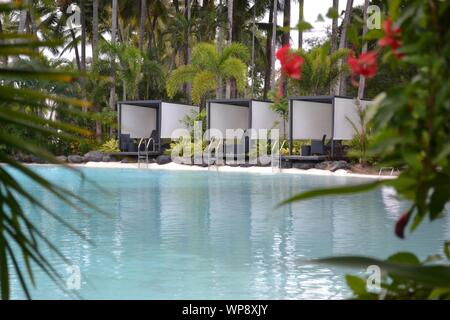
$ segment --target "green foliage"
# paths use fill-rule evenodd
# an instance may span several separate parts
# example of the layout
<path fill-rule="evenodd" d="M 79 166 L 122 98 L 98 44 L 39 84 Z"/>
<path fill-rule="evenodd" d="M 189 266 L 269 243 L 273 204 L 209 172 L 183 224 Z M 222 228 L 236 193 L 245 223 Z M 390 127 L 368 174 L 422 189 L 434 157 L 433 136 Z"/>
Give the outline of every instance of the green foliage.
<path fill-rule="evenodd" d="M 356 109 L 358 117 L 358 122 L 356 123 L 347 117 L 346 118 L 351 125 L 355 133 L 353 138 L 350 143 L 350 150 L 348 153 L 349 156 L 357 159 L 360 164 L 365 164 L 369 162 L 369 159 L 367 155 L 367 150 L 369 146 L 370 140 L 370 125 L 367 118 L 367 108 L 363 108 L 359 99 L 355 100 Z"/>
<path fill-rule="evenodd" d="M 119 145 L 118 140 L 114 139 L 109 139 L 98 148 L 98 151 L 109 153 L 110 152 L 119 152 Z"/>
<path fill-rule="evenodd" d="M 373 142 L 368 151 L 368 155 L 377 157 L 380 161 L 380 165 L 402 168 L 402 172 L 396 180 L 388 181 L 379 181 L 368 184 L 310 191 L 291 197 L 282 204 L 314 197 L 337 194 L 346 194 L 370 190 L 382 184 L 392 185 L 400 197 L 410 200 L 410 208 L 406 211 L 411 221 L 411 230 L 415 230 L 425 218 L 436 220 L 445 213 L 445 207 L 450 200 L 450 82 L 448 76 L 450 72 L 450 29 L 448 25 L 450 6 L 448 2 L 411 0 L 405 3 L 405 7 L 400 10 L 398 6 L 399 1 L 388 2 L 390 17 L 398 24 L 402 31 L 402 44 L 400 51 L 405 55 L 401 61 L 395 59 L 388 48 L 381 60 L 401 69 L 408 66 L 414 73 L 410 81 L 399 83 L 378 96 L 375 100 L 376 107 L 369 111 L 367 116 L 375 133 Z M 427 261 L 417 265 L 418 259 L 411 254 L 398 254 L 385 261 L 361 257 L 340 257 L 323 259 L 319 262 L 343 265 L 365 266 L 374 264 L 389 272 L 390 280 L 384 284 L 385 298 L 398 299 L 450 298 L 450 266 L 441 264 L 436 265 L 436 256 L 432 260 L 434 264 L 430 265 Z M 352 277 L 348 277 L 349 283 L 357 297 L 369 298 L 365 292 L 361 292 L 361 282 Z M 448 256 L 448 247 L 444 251 Z"/>
<path fill-rule="evenodd" d="M 363 257 L 337 257 L 314 260 L 313 263 L 319 263 L 332 264 L 346 267 L 361 268 L 365 269 L 369 266 L 378 266 L 385 274 L 381 276 L 380 290 L 370 290 L 366 285 L 369 279 L 351 275 L 346 275 L 346 281 L 353 294 L 353 298 L 367 300 L 412 300 L 419 300 L 430 299 L 437 300 L 450 300 L 450 268 L 448 265 L 448 257 L 441 255 L 433 255 L 421 262 L 414 253 L 406 252 L 399 252 L 389 257 L 386 261 Z"/>
<path fill-rule="evenodd" d="M 328 95 L 341 74 L 347 70 L 346 66 L 339 63 L 339 61 L 348 55 L 348 49 L 340 49 L 330 54 L 330 43 L 327 42 L 308 51 L 300 50 L 298 51 L 299 55 L 303 57 L 304 61 L 302 69 L 302 75 L 300 80 L 289 79 L 288 84 L 288 95 Z"/>
<path fill-rule="evenodd" d="M 230 79 L 235 79 L 238 91 L 243 92 L 247 79 L 247 67 L 245 63 L 249 57 L 248 49 L 240 43 L 233 43 L 225 47 L 220 54 L 214 45 L 209 43 L 199 43 L 193 49 L 192 53 L 191 64 L 179 67 L 170 74 L 166 84 L 167 88 L 167 93 L 169 97 L 174 97 L 181 85 L 188 83 L 192 83 L 192 99 L 194 103 L 199 104 L 204 96 L 208 93 L 222 87 L 225 80 Z"/>

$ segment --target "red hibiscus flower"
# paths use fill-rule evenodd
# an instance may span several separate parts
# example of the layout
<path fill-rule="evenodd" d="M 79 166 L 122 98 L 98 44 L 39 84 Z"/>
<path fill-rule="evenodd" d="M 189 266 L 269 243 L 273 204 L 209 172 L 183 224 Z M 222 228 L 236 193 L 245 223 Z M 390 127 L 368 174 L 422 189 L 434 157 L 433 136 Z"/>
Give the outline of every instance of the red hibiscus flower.
<path fill-rule="evenodd" d="M 303 58 L 290 50 L 290 45 L 285 45 L 276 52 L 276 58 L 280 61 L 281 65 L 282 74 L 284 74 L 291 78 L 299 80 L 301 77 L 302 66 L 304 62 Z"/>
<path fill-rule="evenodd" d="M 366 77 L 367 78 L 373 78 L 376 74 L 378 69 L 377 62 L 377 51 L 369 51 L 360 54 L 360 55 L 357 59 L 352 51 L 349 56 L 347 62 L 351 69 L 352 74 L 355 76 L 357 75 Z"/>
<path fill-rule="evenodd" d="M 401 43 L 399 39 L 401 38 L 401 31 L 399 27 L 394 28 L 390 19 L 391 18 L 386 18 L 386 19 L 383 24 L 384 36 L 383 38 L 378 41 L 378 44 L 382 47 L 390 47 L 394 56 L 398 59 L 400 59 L 405 55 L 397 51 L 401 47 Z"/>
<path fill-rule="evenodd" d="M 405 213 L 403 214 L 402 214 L 396 223 L 395 228 L 395 233 L 399 238 L 403 239 L 404 237 L 404 232 L 405 228 L 409 221 L 410 216 L 409 213 Z"/>

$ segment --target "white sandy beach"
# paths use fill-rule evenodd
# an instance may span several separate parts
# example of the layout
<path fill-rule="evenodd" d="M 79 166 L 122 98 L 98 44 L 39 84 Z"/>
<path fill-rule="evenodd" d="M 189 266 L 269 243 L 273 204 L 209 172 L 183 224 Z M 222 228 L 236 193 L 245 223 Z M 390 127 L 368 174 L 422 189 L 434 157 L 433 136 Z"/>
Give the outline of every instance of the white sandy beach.
<path fill-rule="evenodd" d="M 141 164 L 140 169 L 137 163 L 105 162 L 89 162 L 82 164 L 69 164 L 76 167 L 101 168 L 137 169 L 144 170 L 162 170 L 185 171 L 205 171 L 230 172 L 255 173 L 271 174 L 274 173 L 300 174 L 311 175 L 317 175 L 342 176 L 366 178 L 377 179 L 393 179 L 397 177 L 393 176 L 386 176 L 372 175 L 352 173 L 342 169 L 332 172 L 328 170 L 312 169 L 305 170 L 289 168 L 291 169 L 280 169 L 273 172 L 271 167 L 261 167 L 257 166 L 249 167 L 220 166 L 202 167 L 198 166 L 177 164 L 173 162 L 163 165 L 159 165 L 155 163 L 145 164 Z"/>

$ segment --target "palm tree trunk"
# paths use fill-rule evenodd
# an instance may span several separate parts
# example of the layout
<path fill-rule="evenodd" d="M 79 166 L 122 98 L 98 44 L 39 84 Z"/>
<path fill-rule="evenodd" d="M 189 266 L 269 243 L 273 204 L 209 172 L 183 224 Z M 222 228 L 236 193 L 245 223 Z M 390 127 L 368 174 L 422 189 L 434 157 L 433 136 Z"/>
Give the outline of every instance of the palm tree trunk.
<path fill-rule="evenodd" d="M 115 74 L 115 56 L 113 52 L 111 52 L 111 58 L 112 62 L 111 67 L 111 75 L 112 83 L 110 88 L 110 92 L 109 103 L 111 110 L 115 110 L 116 109 L 115 102 L 115 97 L 116 93 L 115 82 L 116 75 Z M 111 45 L 115 45 L 116 41 L 117 31 L 117 18 L 118 4 L 118 0 L 112 0 L 112 15 L 111 38 Z"/>
<path fill-rule="evenodd" d="M 74 31 L 73 28 L 70 28 L 70 33 L 72 38 L 73 44 L 74 42 L 75 59 L 77 66 L 77 70 L 81 72 L 82 70 L 81 62 L 80 57 L 80 56 L 77 43 L 76 42 L 76 36 Z"/>
<path fill-rule="evenodd" d="M 173 3 L 177 13 L 179 13 L 180 9 L 179 11 L 179 1 L 177 0 L 173 0 Z"/>
<path fill-rule="evenodd" d="M 99 0 L 93 0 L 93 10 L 92 31 L 92 57 L 93 63 L 94 65 L 97 61 L 98 56 L 97 49 L 98 44 L 99 40 L 99 15 L 98 17 L 99 11 Z"/>
<path fill-rule="evenodd" d="M 228 0 L 227 10 L 228 18 L 227 22 L 228 24 L 228 43 L 231 44 L 233 39 L 233 0 Z M 228 79 L 226 82 L 226 98 L 229 99 L 232 97 L 232 79 Z"/>
<path fill-rule="evenodd" d="M 227 10 L 228 16 L 228 43 L 230 43 L 232 42 L 233 34 L 233 0 L 228 0 L 228 6 Z"/>
<path fill-rule="evenodd" d="M 352 10 L 353 4 L 353 0 L 347 0 L 346 9 L 344 19 L 342 23 L 342 30 L 339 43 L 339 49 L 343 49 L 346 48 L 347 44 L 347 38 L 346 36 L 349 24 L 350 24 Z M 346 93 L 346 75 L 342 73 L 341 73 L 335 87 L 334 93 L 337 95 L 345 95 Z M 339 63 L 339 67 L 341 67 L 344 61 L 340 60 Z"/>
<path fill-rule="evenodd" d="M 81 64 L 82 72 L 85 73 L 86 71 L 86 23 L 85 0 L 80 0 L 80 4 L 81 26 Z M 84 75 L 80 78 L 81 84 L 82 98 L 86 100 L 86 79 Z M 87 107 L 83 107 L 83 111 L 87 111 Z"/>
<path fill-rule="evenodd" d="M 99 5 L 99 0 L 93 0 L 93 6 L 92 29 L 92 69 L 94 69 L 97 62 L 98 55 L 97 48 L 98 50 L 99 32 L 99 19 L 98 15 Z M 95 125 L 96 129 L 95 130 L 95 134 L 97 142 L 101 142 L 102 138 L 102 125 L 100 120 L 96 118 Z M 100 113 L 100 107 L 97 102 L 95 105 L 95 111 Z"/>
<path fill-rule="evenodd" d="M 275 67 L 275 60 L 276 42 L 277 16 L 278 0 L 274 0 L 273 11 L 273 20 L 272 33 L 271 54 L 271 74 L 270 85 L 272 90 L 275 86 L 275 76 L 276 72 Z"/>
<path fill-rule="evenodd" d="M 290 0 L 284 0 L 283 17 L 283 26 L 282 45 L 284 45 L 289 44 L 290 40 L 290 23 L 291 5 Z"/>
<path fill-rule="evenodd" d="M 253 6 L 253 12 L 252 31 L 252 43 L 251 62 L 251 98 L 255 97 L 254 96 L 254 87 L 255 77 L 254 79 L 255 71 L 255 43 L 256 23 L 256 1 Z"/>
<path fill-rule="evenodd" d="M 299 21 L 305 20 L 304 19 L 304 0 L 299 0 Z M 301 31 L 299 31 L 298 38 L 298 48 L 301 49 L 303 48 L 303 32 Z"/>
<path fill-rule="evenodd" d="M 363 10 L 363 18 L 364 16 L 363 23 L 363 33 L 362 37 L 364 38 L 364 37 L 368 31 L 367 22 L 368 16 L 368 12 L 369 0 L 365 0 Z M 365 88 L 365 78 L 364 76 L 360 76 L 358 90 L 358 98 L 363 100 Z M 367 52 L 367 41 L 365 41 L 362 48 L 362 53 Z"/>
<path fill-rule="evenodd" d="M 140 16 L 140 20 L 139 35 L 138 44 L 139 50 L 143 51 L 144 45 L 145 25 L 146 15 L 147 11 L 146 6 L 146 0 L 141 0 L 141 4 L 140 11 L 141 9 Z"/>
<path fill-rule="evenodd" d="M 223 25 L 219 24 L 218 27 L 218 33 L 217 46 L 219 54 L 221 54 L 223 50 L 224 44 L 224 29 Z M 216 99 L 220 99 L 222 98 L 223 90 L 222 84 L 223 80 L 220 76 L 216 80 L 216 86 L 217 84 L 216 93 Z M 219 3 L 218 9 L 220 16 L 223 12 L 223 4 L 222 0 L 220 0 Z"/>
<path fill-rule="evenodd" d="M 338 18 L 337 16 L 332 18 L 332 30 L 331 49 L 331 53 L 335 52 L 337 50 L 338 46 Z M 339 0 L 333 0 L 333 9 L 337 14 L 339 10 Z"/>
<path fill-rule="evenodd" d="M 272 34 L 268 28 L 267 30 L 266 52 L 266 67 L 264 83 L 264 90 L 263 95 L 264 99 L 267 99 L 268 93 L 270 89 L 271 69 L 272 62 L 271 64 L 271 62 L 274 57 L 271 56 Z M 271 3 L 269 11 L 269 24 L 274 22 L 273 21 L 273 3 L 271 0 Z"/>
<path fill-rule="evenodd" d="M 192 1 L 190 0 L 186 0 L 186 10 L 187 20 L 189 25 L 189 29 L 186 41 L 186 65 L 190 64 L 191 58 L 191 26 L 191 20 L 192 12 L 191 14 L 192 5 Z M 188 97 L 188 101 L 190 104 L 192 93 L 191 95 L 192 87 L 190 83 L 188 83 L 186 87 L 186 92 Z"/>
<path fill-rule="evenodd" d="M 85 0 L 80 0 L 80 5 L 81 25 L 81 64 L 83 72 L 87 71 L 86 70 L 86 26 L 85 5 Z"/>
<path fill-rule="evenodd" d="M 289 45 L 290 41 L 290 23 L 291 5 L 290 0 L 284 0 L 283 19 L 283 29 L 284 29 L 282 37 L 282 45 Z M 282 91 L 284 95 L 286 93 L 287 85 L 287 79 L 284 79 L 282 85 Z"/>

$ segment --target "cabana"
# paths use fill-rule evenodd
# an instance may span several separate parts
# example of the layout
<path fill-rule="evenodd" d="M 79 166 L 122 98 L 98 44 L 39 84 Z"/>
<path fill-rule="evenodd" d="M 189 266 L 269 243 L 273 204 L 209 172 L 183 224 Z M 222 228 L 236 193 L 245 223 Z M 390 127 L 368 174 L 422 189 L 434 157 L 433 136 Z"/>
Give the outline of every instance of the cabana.
<path fill-rule="evenodd" d="M 226 129 L 231 129 L 236 130 L 241 129 L 245 131 L 252 129 L 257 131 L 260 129 L 264 129 L 268 130 L 273 129 L 280 129 L 280 136 L 282 135 L 285 122 L 280 115 L 273 111 L 270 106 L 273 102 L 248 99 L 225 99 L 221 100 L 211 100 L 207 102 L 207 129 L 215 129 L 221 132 L 224 139 L 226 136 Z M 256 139 L 257 137 L 253 135 L 252 139 Z"/>
<path fill-rule="evenodd" d="M 260 130 L 266 130 L 266 134 L 270 130 L 275 129 L 279 129 L 279 136 L 282 136 L 286 123 L 283 118 L 269 107 L 273 102 L 248 99 L 225 99 L 221 100 L 211 100 L 207 102 L 207 129 L 211 130 L 207 138 L 211 141 L 215 138 L 221 138 L 223 150 L 228 159 L 229 156 L 241 158 L 256 146 L 257 140 L 262 138 Z M 226 133 L 226 129 L 235 131 L 236 136 L 231 140 L 227 139 Z M 268 135 L 265 139 L 272 139 L 272 134 Z M 241 137 L 238 136 L 243 133 Z"/>
<path fill-rule="evenodd" d="M 199 111 L 199 107 L 191 105 L 165 102 L 160 100 L 140 100 L 138 101 L 121 101 L 117 103 L 118 117 L 118 128 L 120 149 L 122 153 L 126 153 L 131 155 L 138 154 L 137 145 L 134 140 L 147 139 L 152 142 L 149 152 L 156 155 L 161 153 L 161 139 L 177 138 L 172 136 L 174 129 L 184 128 L 181 120 L 186 116 Z"/>
<path fill-rule="evenodd" d="M 351 140 L 354 136 L 355 132 L 350 120 L 358 127 L 359 125 L 358 114 L 354 98 L 339 96 L 305 96 L 301 97 L 293 97 L 289 98 L 289 135 L 290 143 L 289 152 L 290 158 L 295 158 L 292 154 L 293 140 L 325 140 L 325 136 L 330 139 L 331 149 L 331 156 L 334 156 L 335 146 L 336 141 Z M 365 108 L 370 101 L 366 100 L 361 100 L 361 107 Z M 308 157 L 299 157 L 303 159 Z"/>

